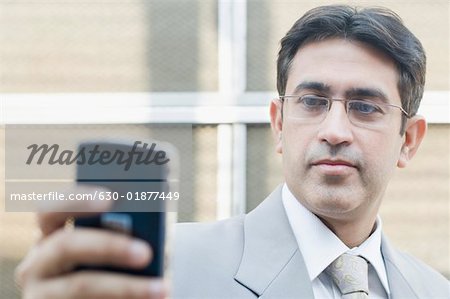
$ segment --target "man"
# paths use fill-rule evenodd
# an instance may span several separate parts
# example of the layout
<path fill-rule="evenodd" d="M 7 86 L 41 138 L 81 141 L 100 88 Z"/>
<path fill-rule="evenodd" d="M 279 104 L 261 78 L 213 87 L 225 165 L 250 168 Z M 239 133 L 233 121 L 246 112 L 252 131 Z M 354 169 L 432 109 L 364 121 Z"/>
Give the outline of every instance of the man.
<path fill-rule="evenodd" d="M 270 103 L 271 123 L 276 142 L 276 151 L 283 155 L 283 169 L 286 183 L 278 188 L 259 206 L 247 215 L 211 224 L 181 224 L 177 226 L 174 245 L 172 294 L 174 298 L 374 298 L 450 298 L 450 284 L 444 277 L 415 259 L 394 249 L 382 233 L 382 224 L 377 215 L 385 189 L 396 167 L 405 167 L 416 152 L 426 132 L 426 123 L 423 117 L 416 115 L 423 92 L 425 77 L 425 54 L 419 41 L 403 25 L 396 15 L 386 9 L 363 9 L 359 11 L 346 6 L 326 6 L 311 10 L 298 20 L 282 40 L 278 60 L 278 89 L 280 97 Z M 151 257 L 150 250 L 141 243 L 113 233 L 91 230 L 64 231 L 60 229 L 69 214 L 52 214 L 39 215 L 43 238 L 18 269 L 18 279 L 24 287 L 24 298 L 157 298 L 163 296 L 164 291 L 160 281 L 107 273 L 71 272 L 76 264 L 107 264 L 137 267 L 144 265 Z"/>

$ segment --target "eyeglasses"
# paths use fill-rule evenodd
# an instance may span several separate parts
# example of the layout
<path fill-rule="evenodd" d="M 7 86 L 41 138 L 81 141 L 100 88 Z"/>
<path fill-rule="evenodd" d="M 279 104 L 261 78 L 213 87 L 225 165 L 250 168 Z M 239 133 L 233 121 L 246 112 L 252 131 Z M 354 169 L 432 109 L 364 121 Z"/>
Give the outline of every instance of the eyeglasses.
<path fill-rule="evenodd" d="M 393 115 L 392 108 L 398 109 L 409 119 L 409 114 L 401 107 L 393 104 L 389 104 L 376 99 L 342 99 L 330 98 L 322 96 L 309 94 L 301 96 L 291 95 L 286 95 L 278 97 L 284 105 L 284 99 L 288 99 L 284 115 L 289 118 L 297 120 L 302 122 L 315 124 L 320 123 L 325 119 L 328 112 L 331 108 L 332 103 L 336 101 L 344 103 L 347 115 L 350 122 L 357 126 L 371 129 L 384 128 L 390 124 L 390 119 Z"/>

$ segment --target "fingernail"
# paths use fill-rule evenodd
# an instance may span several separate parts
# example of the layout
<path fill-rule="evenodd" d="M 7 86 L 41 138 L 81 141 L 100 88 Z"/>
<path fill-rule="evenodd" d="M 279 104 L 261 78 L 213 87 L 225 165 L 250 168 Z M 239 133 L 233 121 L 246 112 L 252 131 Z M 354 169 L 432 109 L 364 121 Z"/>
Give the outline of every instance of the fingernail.
<path fill-rule="evenodd" d="M 148 260 L 149 258 L 149 250 L 148 246 L 145 242 L 137 240 L 133 240 L 129 248 L 129 252 L 131 259 L 132 262 L 139 265 Z"/>
<path fill-rule="evenodd" d="M 157 280 L 152 280 L 154 281 L 150 281 L 148 285 L 148 289 L 149 291 L 152 296 L 158 296 L 158 298 L 163 298 L 164 294 L 164 286 L 162 282 Z"/>

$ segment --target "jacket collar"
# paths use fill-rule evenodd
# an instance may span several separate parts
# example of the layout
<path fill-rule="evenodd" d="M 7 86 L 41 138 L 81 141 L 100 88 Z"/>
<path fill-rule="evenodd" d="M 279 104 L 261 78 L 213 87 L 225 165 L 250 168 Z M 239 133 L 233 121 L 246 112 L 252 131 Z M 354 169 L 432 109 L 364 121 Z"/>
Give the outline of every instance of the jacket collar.
<path fill-rule="evenodd" d="M 384 234 L 382 236 L 381 249 L 386 268 L 387 275 L 391 293 L 391 298 L 421 298 L 418 294 L 425 293 L 420 288 L 423 283 L 415 278 L 415 274 L 417 270 L 412 267 L 398 251 L 394 249 Z"/>
<path fill-rule="evenodd" d="M 281 185 L 254 210 L 246 216 L 244 224 L 244 247 L 242 260 L 236 275 L 235 280 L 259 296 L 271 298 L 313 298 L 313 292 L 305 264 L 290 226 L 281 199 Z"/>

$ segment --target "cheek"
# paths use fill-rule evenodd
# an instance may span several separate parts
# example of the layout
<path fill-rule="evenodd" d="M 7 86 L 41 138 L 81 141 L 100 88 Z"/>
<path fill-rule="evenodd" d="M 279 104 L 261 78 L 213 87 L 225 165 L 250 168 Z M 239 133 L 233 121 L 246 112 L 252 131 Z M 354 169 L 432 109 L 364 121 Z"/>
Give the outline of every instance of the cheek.
<path fill-rule="evenodd" d="M 377 180 L 382 181 L 388 181 L 391 177 L 396 167 L 399 156 L 400 149 L 398 143 L 394 139 L 384 136 L 379 137 L 381 138 L 373 138 L 371 142 L 366 144 L 363 153 L 365 153 L 365 164 L 366 171 L 370 174 L 371 177 L 377 177 Z"/>
<path fill-rule="evenodd" d="M 305 153 L 309 145 L 309 140 L 307 137 L 306 132 L 301 131 L 297 128 L 296 130 L 293 126 L 285 126 L 283 132 L 283 138 L 282 143 L 283 151 L 282 155 L 283 161 L 283 167 L 286 174 L 294 175 L 298 175 L 302 171 L 302 167 L 305 162 Z"/>
<path fill-rule="evenodd" d="M 299 164 L 298 164 L 301 160 L 302 153 L 301 152 L 303 149 L 302 145 L 298 143 L 298 141 L 291 139 L 286 138 L 283 136 L 284 139 L 282 145 L 283 143 L 283 151 L 282 156 L 284 169 L 289 172 L 289 173 L 293 171 L 297 168 Z"/>

